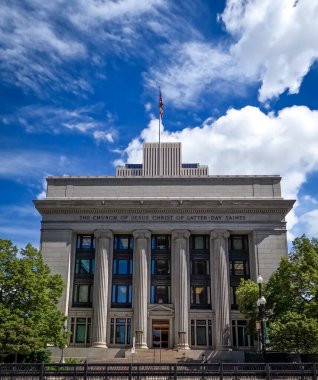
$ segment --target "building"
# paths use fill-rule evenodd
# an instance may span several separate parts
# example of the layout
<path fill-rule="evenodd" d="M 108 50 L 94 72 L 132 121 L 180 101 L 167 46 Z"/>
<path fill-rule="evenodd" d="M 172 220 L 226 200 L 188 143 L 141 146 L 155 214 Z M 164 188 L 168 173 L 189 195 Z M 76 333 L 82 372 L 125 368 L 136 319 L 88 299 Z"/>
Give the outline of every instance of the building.
<path fill-rule="evenodd" d="M 246 331 L 246 323 L 236 308 L 235 290 L 241 278 L 256 278 L 259 273 L 266 279 L 278 267 L 281 256 L 287 255 L 286 227 L 285 216 L 292 208 L 294 201 L 281 198 L 280 176 L 209 176 L 207 166 L 181 163 L 181 143 L 144 144 L 143 164 L 128 164 L 123 168 L 117 168 L 116 177 L 47 177 L 47 197 L 33 202 L 42 216 L 41 250 L 52 271 L 62 275 L 67 286 L 59 305 L 68 318 L 67 324 L 72 333 L 70 345 L 73 349 L 71 356 L 85 356 L 85 352 L 111 352 L 111 348 L 131 348 L 134 340 L 137 348 L 143 349 L 159 347 L 167 348 L 216 350 L 244 349 L 254 345 Z"/>

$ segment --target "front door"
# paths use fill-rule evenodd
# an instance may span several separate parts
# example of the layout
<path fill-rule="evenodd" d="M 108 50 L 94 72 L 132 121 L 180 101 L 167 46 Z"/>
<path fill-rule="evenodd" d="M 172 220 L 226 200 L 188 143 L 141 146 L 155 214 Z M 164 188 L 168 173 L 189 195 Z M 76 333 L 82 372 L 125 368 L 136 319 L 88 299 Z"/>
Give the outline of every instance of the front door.
<path fill-rule="evenodd" d="M 152 330 L 153 344 L 153 348 L 168 348 L 169 346 L 169 320 L 153 320 L 152 323 Z"/>

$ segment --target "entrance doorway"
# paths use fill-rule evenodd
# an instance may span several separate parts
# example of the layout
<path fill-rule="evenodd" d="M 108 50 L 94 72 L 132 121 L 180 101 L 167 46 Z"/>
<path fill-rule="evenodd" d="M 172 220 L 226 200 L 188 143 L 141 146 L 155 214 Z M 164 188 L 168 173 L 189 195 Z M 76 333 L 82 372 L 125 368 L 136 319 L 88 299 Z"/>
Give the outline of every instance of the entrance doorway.
<path fill-rule="evenodd" d="M 168 348 L 169 346 L 169 320 L 153 320 L 152 323 L 152 330 L 153 348 Z"/>

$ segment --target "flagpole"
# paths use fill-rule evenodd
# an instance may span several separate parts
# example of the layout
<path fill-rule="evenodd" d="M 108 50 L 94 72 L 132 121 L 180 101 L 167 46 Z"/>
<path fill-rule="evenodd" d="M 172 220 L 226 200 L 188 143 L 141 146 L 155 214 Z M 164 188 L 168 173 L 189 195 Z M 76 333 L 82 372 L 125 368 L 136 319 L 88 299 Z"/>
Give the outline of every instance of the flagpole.
<path fill-rule="evenodd" d="M 161 90 L 159 85 L 159 116 L 159 150 L 158 159 L 158 163 L 159 169 L 158 167 L 159 177 L 161 174 L 161 140 Z"/>

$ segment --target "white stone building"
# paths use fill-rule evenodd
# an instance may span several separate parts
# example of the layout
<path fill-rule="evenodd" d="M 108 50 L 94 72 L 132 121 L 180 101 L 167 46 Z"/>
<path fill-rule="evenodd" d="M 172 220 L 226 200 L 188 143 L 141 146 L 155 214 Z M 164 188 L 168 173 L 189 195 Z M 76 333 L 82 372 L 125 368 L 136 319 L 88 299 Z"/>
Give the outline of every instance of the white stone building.
<path fill-rule="evenodd" d="M 111 348 L 130 348 L 135 337 L 136 348 L 167 348 L 217 350 L 242 350 L 254 344 L 246 332 L 246 323 L 238 311 L 234 292 L 241 278 L 256 278 L 259 273 L 266 279 L 277 267 L 281 257 L 287 254 L 285 215 L 292 209 L 294 200 L 286 200 L 281 197 L 280 176 L 230 176 L 208 175 L 208 168 L 197 164 L 181 164 L 181 143 L 154 143 L 144 145 L 143 164 L 128 164 L 123 168 L 117 168 L 116 177 L 48 177 L 47 197 L 33 202 L 42 216 L 41 250 L 53 273 L 60 273 L 67 284 L 59 305 L 68 318 L 67 324 L 72 333 L 70 345 L 71 356 L 92 357 L 98 352 L 111 352 Z"/>

